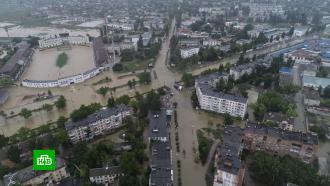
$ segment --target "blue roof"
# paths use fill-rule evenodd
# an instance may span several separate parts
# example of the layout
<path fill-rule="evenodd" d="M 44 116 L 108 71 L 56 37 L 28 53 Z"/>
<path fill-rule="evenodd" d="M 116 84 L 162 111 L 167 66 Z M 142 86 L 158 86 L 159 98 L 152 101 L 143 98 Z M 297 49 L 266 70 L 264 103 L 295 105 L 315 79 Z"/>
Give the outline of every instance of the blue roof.
<path fill-rule="evenodd" d="M 279 71 L 280 73 L 291 74 L 292 68 L 286 67 L 281 67 Z"/>
<path fill-rule="evenodd" d="M 324 53 L 322 55 L 323 58 L 330 58 L 330 51 L 328 51 Z"/>

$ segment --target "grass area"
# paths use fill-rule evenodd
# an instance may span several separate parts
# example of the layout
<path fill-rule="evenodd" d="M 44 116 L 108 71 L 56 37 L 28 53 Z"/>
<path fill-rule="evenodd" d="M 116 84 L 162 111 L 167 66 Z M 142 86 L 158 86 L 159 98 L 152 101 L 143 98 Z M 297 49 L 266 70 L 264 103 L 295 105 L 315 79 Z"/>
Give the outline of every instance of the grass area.
<path fill-rule="evenodd" d="M 56 64 L 57 67 L 61 68 L 67 64 L 68 58 L 67 54 L 63 52 L 64 53 L 62 53 L 57 57 Z"/>
<path fill-rule="evenodd" d="M 204 137 L 204 133 L 200 130 L 197 131 L 198 147 L 199 153 L 199 157 L 203 165 L 206 163 L 208 155 L 212 145 L 213 141 L 205 136 Z"/>
<path fill-rule="evenodd" d="M 140 70 L 144 70 L 144 69 L 148 68 L 148 64 L 150 63 L 154 64 L 155 60 L 153 59 L 149 59 L 151 60 L 135 60 L 127 62 L 121 62 L 121 63 L 123 66 L 123 71 L 121 72 L 131 72 Z"/>

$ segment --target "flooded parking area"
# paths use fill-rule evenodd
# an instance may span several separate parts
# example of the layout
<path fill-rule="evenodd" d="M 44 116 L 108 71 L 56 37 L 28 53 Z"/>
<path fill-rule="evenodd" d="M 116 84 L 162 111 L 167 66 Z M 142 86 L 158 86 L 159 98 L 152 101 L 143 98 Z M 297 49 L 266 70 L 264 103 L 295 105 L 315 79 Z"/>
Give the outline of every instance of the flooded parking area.
<path fill-rule="evenodd" d="M 68 76 L 82 73 L 90 69 L 94 68 L 93 56 L 93 52 L 91 47 L 87 46 L 72 46 L 72 49 L 60 50 L 56 48 L 49 49 L 40 51 L 41 50 L 36 50 L 35 55 L 34 53 L 33 59 L 29 67 L 26 69 L 22 79 L 37 80 L 54 80 Z M 63 52 L 67 54 L 68 58 L 67 64 L 60 68 L 56 66 L 56 61 L 58 56 Z"/>

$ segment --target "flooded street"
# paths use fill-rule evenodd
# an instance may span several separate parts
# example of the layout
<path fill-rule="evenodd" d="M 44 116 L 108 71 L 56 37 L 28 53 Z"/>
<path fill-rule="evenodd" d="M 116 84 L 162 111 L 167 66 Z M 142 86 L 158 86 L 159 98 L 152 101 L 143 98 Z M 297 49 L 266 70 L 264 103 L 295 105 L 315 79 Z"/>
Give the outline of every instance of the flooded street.
<path fill-rule="evenodd" d="M 59 50 L 56 48 L 49 49 L 41 51 L 36 50 L 31 63 L 25 73 L 22 77 L 22 79 L 37 80 L 55 80 L 64 77 L 82 73 L 86 71 L 95 67 L 93 60 L 93 52 L 91 47 L 85 46 L 72 46 L 72 48 L 68 50 Z M 67 54 L 68 58 L 67 64 L 60 68 L 57 67 L 56 64 L 57 57 L 63 52 Z"/>

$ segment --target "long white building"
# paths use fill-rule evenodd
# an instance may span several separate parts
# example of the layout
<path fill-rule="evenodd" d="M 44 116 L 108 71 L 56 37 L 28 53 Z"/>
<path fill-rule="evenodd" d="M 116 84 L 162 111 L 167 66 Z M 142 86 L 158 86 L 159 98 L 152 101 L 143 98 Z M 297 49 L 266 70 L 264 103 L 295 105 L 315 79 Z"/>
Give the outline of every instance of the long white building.
<path fill-rule="evenodd" d="M 103 110 L 99 111 L 88 116 L 84 119 L 79 121 L 73 122 L 75 121 L 70 121 L 65 124 L 65 127 L 68 133 L 69 138 L 72 143 L 76 143 L 82 141 L 87 141 L 92 139 L 97 136 L 105 134 L 110 131 L 119 127 L 122 126 L 123 119 L 132 114 L 132 109 L 124 105 L 119 105 L 112 108 L 107 108 Z"/>
<path fill-rule="evenodd" d="M 247 106 L 247 98 L 245 98 L 241 96 L 223 93 L 224 92 L 219 92 L 215 91 L 214 86 L 215 82 L 213 81 L 217 81 L 221 78 L 214 78 L 215 74 L 211 74 L 211 75 L 204 76 L 196 80 L 195 83 L 196 92 L 200 106 L 201 109 L 215 112 L 220 113 L 227 113 L 231 115 L 231 116 L 244 118 L 246 112 Z M 223 76 L 226 77 L 229 75 L 224 76 L 223 74 L 218 74 L 219 77 Z"/>
<path fill-rule="evenodd" d="M 81 83 L 97 75 L 102 71 L 103 67 L 99 67 L 101 68 L 94 68 L 87 71 L 81 74 L 60 78 L 56 80 L 27 80 L 27 79 L 22 81 L 22 86 L 26 87 L 35 88 L 44 88 L 59 87 L 63 87 L 68 86 L 74 84 Z"/>
<path fill-rule="evenodd" d="M 39 48 L 42 49 L 51 48 L 63 45 L 66 43 L 73 45 L 86 45 L 90 43 L 88 37 L 86 36 L 70 36 L 66 37 L 53 37 L 41 39 L 39 41 Z"/>
<path fill-rule="evenodd" d="M 186 58 L 192 57 L 194 55 L 198 54 L 200 49 L 199 47 L 193 47 L 195 48 L 190 48 L 180 49 L 180 52 L 181 58 L 185 59 Z"/>

